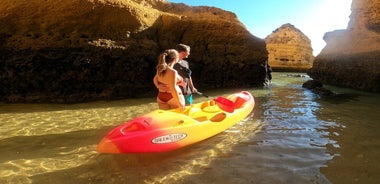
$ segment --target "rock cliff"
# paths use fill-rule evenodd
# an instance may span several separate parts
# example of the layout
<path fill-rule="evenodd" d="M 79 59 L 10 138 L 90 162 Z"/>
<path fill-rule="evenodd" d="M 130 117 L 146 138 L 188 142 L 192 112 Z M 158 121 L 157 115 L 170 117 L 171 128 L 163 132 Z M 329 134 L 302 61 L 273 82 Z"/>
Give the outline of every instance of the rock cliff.
<path fill-rule="evenodd" d="M 193 71 L 193 79 L 198 89 L 202 90 L 223 87 L 254 86 L 263 84 L 266 76 L 264 64 L 267 59 L 267 54 L 264 41 L 250 34 L 234 13 L 211 7 L 191 7 L 184 4 L 169 3 L 165 0 L 67 0 L 63 1 L 47 0 L 2 0 L 0 7 L 0 100 L 8 102 L 76 102 L 101 99 L 127 98 L 142 95 L 153 95 L 157 92 L 152 82 L 155 71 L 156 60 L 159 53 L 165 49 L 172 48 L 179 43 L 184 43 L 191 46 L 190 64 Z"/>
<path fill-rule="evenodd" d="M 312 69 L 308 73 L 312 78 L 323 82 L 323 83 L 369 91 L 378 92 L 380 91 L 380 33 L 380 0 L 352 0 L 350 20 L 346 30 L 336 30 L 325 34 L 324 39 L 327 44 L 320 54 L 315 58 Z"/>
<path fill-rule="evenodd" d="M 312 50 L 311 43 L 310 39 L 299 30 L 295 26 L 288 23 L 283 25 L 277 29 L 271 34 L 265 38 L 266 46 L 268 53 L 268 61 L 270 65 L 274 71 L 305 71 L 311 68 L 313 61 L 314 57 L 312 54 Z"/>

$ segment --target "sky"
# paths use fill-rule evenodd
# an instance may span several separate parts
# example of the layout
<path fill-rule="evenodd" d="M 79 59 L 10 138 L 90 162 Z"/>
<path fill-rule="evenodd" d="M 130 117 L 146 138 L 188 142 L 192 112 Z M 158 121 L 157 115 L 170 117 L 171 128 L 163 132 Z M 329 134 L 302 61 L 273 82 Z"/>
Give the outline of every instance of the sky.
<path fill-rule="evenodd" d="M 169 2 L 176 3 L 183 3 L 192 6 L 211 6 L 220 8 L 235 13 L 240 21 L 245 25 L 248 30 L 253 35 L 263 39 L 266 37 L 282 25 L 288 23 L 292 24 L 302 32 L 310 39 L 313 50 L 313 55 L 316 56 L 323 48 L 326 44 L 323 37 L 326 32 L 342 29 L 346 29 L 349 21 L 349 17 L 351 13 L 351 4 L 352 0 L 168 0 Z"/>

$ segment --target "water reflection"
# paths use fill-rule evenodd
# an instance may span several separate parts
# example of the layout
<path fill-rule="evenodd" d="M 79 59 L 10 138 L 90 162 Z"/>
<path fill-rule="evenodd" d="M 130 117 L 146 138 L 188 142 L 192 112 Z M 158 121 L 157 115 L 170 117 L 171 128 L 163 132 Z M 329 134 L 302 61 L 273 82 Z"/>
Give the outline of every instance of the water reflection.
<path fill-rule="evenodd" d="M 0 183 L 351 183 L 355 182 L 366 183 L 379 183 L 380 139 L 379 114 L 376 110 L 379 105 L 379 95 L 338 88 L 330 88 L 343 96 L 333 99 L 321 98 L 300 86 L 309 78 L 303 75 L 292 75 L 280 73 L 273 73 L 273 83 L 269 88 L 259 89 L 247 89 L 255 96 L 256 106 L 252 115 L 223 133 L 194 145 L 171 152 L 150 154 L 129 154 L 119 155 L 99 154 L 95 151 L 97 143 L 110 129 L 126 120 L 151 111 L 157 108 L 154 98 L 106 101 L 66 105 L 42 104 L 0 104 Z M 232 93 L 242 89 L 224 89 L 204 92 L 211 97 Z M 203 97 L 195 96 L 196 103 L 206 99 Z"/>

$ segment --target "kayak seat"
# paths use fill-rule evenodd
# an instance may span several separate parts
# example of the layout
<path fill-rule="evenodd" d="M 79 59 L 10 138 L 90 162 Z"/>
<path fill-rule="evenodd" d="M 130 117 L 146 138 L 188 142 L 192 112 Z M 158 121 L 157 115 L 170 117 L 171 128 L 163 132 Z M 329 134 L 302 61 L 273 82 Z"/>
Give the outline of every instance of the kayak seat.
<path fill-rule="evenodd" d="M 231 100 L 233 103 L 233 105 L 234 109 L 238 109 L 242 107 L 248 100 L 246 95 L 242 94 L 238 94 L 236 95 L 227 97 L 227 99 Z"/>
<path fill-rule="evenodd" d="M 224 111 L 231 113 L 235 112 L 234 111 L 234 102 L 227 98 L 223 97 L 220 96 L 215 99 L 215 101 L 218 107 Z"/>
<path fill-rule="evenodd" d="M 234 109 L 237 109 L 242 107 L 247 100 L 239 96 L 237 96 L 234 102 Z"/>
<path fill-rule="evenodd" d="M 202 113 L 200 108 L 193 107 L 189 109 L 188 109 L 186 113 L 188 116 L 196 120 L 201 122 L 207 120 L 207 116 L 201 114 L 205 114 L 203 113 Z"/>
<path fill-rule="evenodd" d="M 220 110 L 221 109 L 217 106 L 215 101 L 214 100 L 210 100 L 210 101 L 203 102 L 200 107 L 204 112 L 211 113 L 219 112 Z"/>

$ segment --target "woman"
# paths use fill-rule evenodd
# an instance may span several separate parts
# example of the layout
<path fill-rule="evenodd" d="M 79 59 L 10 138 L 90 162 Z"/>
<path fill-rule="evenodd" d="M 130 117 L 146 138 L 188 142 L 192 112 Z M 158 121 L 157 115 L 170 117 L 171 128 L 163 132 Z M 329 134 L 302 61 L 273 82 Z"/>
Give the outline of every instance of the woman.
<path fill-rule="evenodd" d="M 167 110 L 176 108 L 180 108 L 184 109 L 185 103 L 184 97 L 182 94 L 181 90 L 178 85 L 182 83 L 182 79 L 177 73 L 177 71 L 173 69 L 174 64 L 178 63 L 179 55 L 177 51 L 173 49 L 169 49 L 160 54 L 158 61 L 156 74 L 153 80 L 155 85 L 159 91 L 157 97 L 157 102 L 160 109 Z"/>

